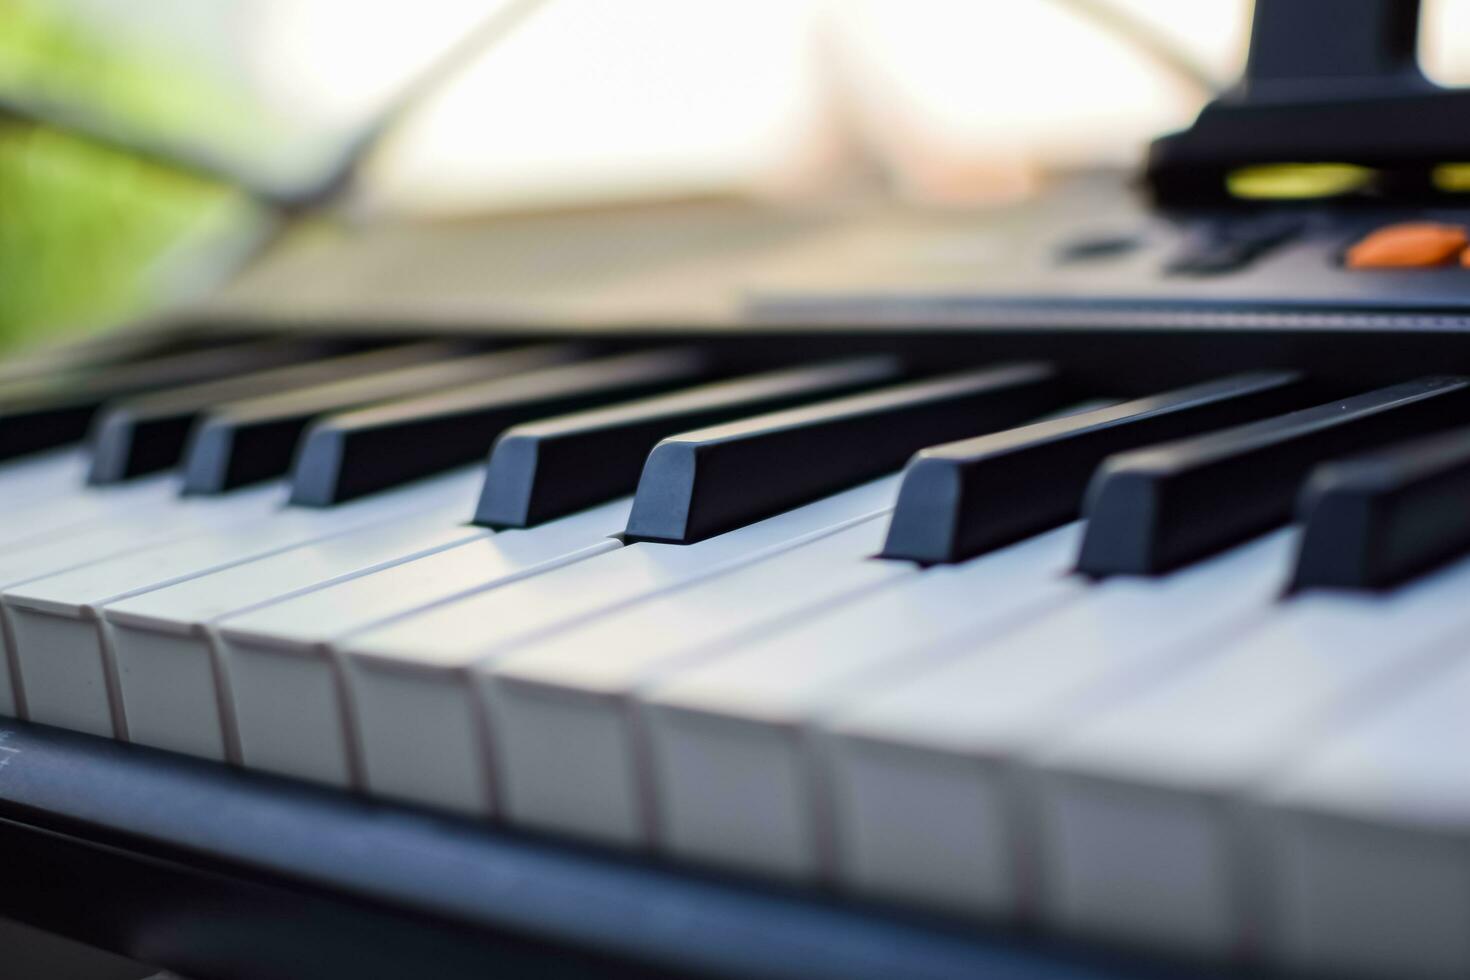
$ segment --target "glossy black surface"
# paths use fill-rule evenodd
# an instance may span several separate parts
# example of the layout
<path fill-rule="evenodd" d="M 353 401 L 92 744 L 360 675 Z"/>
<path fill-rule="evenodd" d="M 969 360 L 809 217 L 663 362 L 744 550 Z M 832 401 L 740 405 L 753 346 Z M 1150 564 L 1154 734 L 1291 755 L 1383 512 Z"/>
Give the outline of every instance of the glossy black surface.
<path fill-rule="evenodd" d="M 330 417 L 317 423 L 305 435 L 293 469 L 291 503 L 309 506 L 323 506 L 345 501 L 484 457 L 501 433 L 515 424 L 693 383 L 710 373 L 709 360 L 692 349 L 667 349 L 600 359 L 524 373 Z"/>
<path fill-rule="evenodd" d="M 1368 590 L 1386 589 L 1470 550 L 1470 430 L 1459 429 L 1321 466 L 1314 470 L 1303 491 L 1298 511 L 1303 530 L 1292 582 L 1293 589 L 1324 588 Z"/>
<path fill-rule="evenodd" d="M 781 409 L 899 378 L 903 365 L 893 357 L 871 357 L 826 363 L 722 381 L 648 399 L 515 426 L 503 434 L 493 447 L 474 523 L 497 528 L 530 526 L 624 494 L 635 489 L 645 458 L 659 440 L 674 433 Z"/>
<path fill-rule="evenodd" d="M 1005 428 L 1061 405 L 1067 393 L 1054 371 L 1043 363 L 1025 363 L 974 370 L 680 434 L 660 442 L 649 456 L 638 485 L 626 532 L 628 539 L 692 543 L 896 469 L 918 448 L 961 436 Z"/>
<path fill-rule="evenodd" d="M 1470 417 L 1470 383 L 1459 377 L 1438 377 L 1404 383 L 1255 423 L 1115 456 L 1105 461 L 1089 487 L 1084 515 L 1088 520 L 1078 563 L 1079 571 L 1092 575 L 1161 573 L 1224 548 L 1288 520 L 1301 482 L 1319 462 L 1449 426 Z"/>
<path fill-rule="evenodd" d="M 1470 92 L 1429 82 L 1419 65 L 1420 0 L 1260 0 L 1255 4 L 1250 49 L 1244 77 L 1208 103 L 1188 129 L 1156 140 L 1149 151 L 1146 177 L 1157 201 L 1172 204 L 1228 200 L 1224 176 L 1235 168 L 1256 164 L 1339 161 L 1383 170 L 1369 199 L 1387 196 L 1424 199 L 1439 196 L 1428 175 L 1435 164 L 1465 156 Z"/>
<path fill-rule="evenodd" d="M 99 408 L 108 401 L 175 385 L 185 385 L 229 376 L 244 371 L 262 370 L 331 352 L 336 345 L 324 340 L 278 340 L 220 346 L 112 365 L 98 365 L 9 381 L 0 386 L 0 460 L 82 441 L 86 435 Z"/>
<path fill-rule="evenodd" d="M 583 350 L 575 345 L 542 345 L 493 353 L 448 356 L 443 359 L 319 385 L 302 390 L 237 401 L 213 407 L 193 432 L 184 460 L 184 491 L 196 494 L 220 493 L 287 473 L 301 436 L 313 420 L 333 413 L 426 392 L 438 391 L 479 380 L 508 376 L 571 360 Z"/>
<path fill-rule="evenodd" d="M 266 371 L 242 373 L 214 381 L 153 392 L 106 405 L 94 427 L 91 441 L 92 457 L 89 483 L 107 484 L 175 467 L 182 458 L 190 431 L 201 416 L 222 403 L 260 397 L 379 371 L 385 371 L 463 353 L 463 348 L 444 343 L 427 342 L 321 359 Z"/>
<path fill-rule="evenodd" d="M 1267 416 L 1303 404 L 1310 390 L 1300 375 L 1293 372 L 1261 372 L 1231 377 L 922 451 L 906 468 L 882 556 L 929 563 L 958 562 L 1070 520 L 1078 515 L 1089 478 L 1103 458 L 1120 451 Z"/>

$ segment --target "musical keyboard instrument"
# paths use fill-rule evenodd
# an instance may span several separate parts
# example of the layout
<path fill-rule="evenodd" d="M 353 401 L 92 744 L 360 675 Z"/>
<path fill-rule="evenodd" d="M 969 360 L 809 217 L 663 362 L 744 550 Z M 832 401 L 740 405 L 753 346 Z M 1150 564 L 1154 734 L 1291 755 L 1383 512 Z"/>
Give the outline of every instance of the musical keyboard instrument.
<path fill-rule="evenodd" d="M 329 245 L 285 237 L 218 291 L 113 335 L 0 365 L 0 915 L 197 978 L 543 975 L 1080 978 L 1297 976 L 1435 980 L 1470 976 L 1470 794 L 1465 773 L 1470 619 L 1470 207 L 1442 180 L 1470 104 L 1459 91 L 1430 92 L 1403 71 L 1410 18 L 1387 0 L 1334 0 L 1357 12 L 1300 73 L 1334 80 L 1307 99 L 1282 44 L 1299 22 L 1283 3 L 1261 2 L 1247 84 L 1211 103 L 1195 126 L 1153 145 L 1143 201 L 1114 173 L 1078 175 L 1027 206 L 943 215 L 889 204 L 812 213 L 711 201 L 426 227 L 370 224 Z M 1332 199 L 1280 201 L 1268 194 L 1282 166 L 1343 183 Z M 1434 136 L 1428 149 L 1384 121 L 1397 112 Z M 1360 108 L 1378 123 L 1371 140 L 1342 119 Z"/>

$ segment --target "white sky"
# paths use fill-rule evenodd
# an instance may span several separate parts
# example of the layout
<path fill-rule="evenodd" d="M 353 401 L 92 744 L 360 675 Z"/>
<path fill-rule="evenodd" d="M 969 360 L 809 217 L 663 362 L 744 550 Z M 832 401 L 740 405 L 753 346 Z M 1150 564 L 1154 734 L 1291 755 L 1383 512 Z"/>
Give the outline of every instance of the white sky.
<path fill-rule="evenodd" d="M 1134 161 L 1149 136 L 1189 122 L 1200 98 L 1132 48 L 1078 16 L 1061 0 L 549 0 L 545 7 L 427 106 L 371 170 L 370 199 L 392 210 L 438 212 L 726 190 L 821 191 L 839 179 L 855 145 L 902 191 L 939 197 L 989 182 L 1003 188 L 1041 166 Z M 276 135 L 259 140 L 259 160 L 284 171 L 319 160 L 429 56 L 501 0 L 415 0 L 411 4 L 346 0 L 45 0 L 98 20 L 119 43 L 166 45 L 260 100 L 278 124 Z M 1250 0 L 1110 0 L 1150 23 L 1223 79 L 1239 71 Z M 1446 82 L 1470 84 L 1470 0 L 1426 0 L 1425 66 Z"/>

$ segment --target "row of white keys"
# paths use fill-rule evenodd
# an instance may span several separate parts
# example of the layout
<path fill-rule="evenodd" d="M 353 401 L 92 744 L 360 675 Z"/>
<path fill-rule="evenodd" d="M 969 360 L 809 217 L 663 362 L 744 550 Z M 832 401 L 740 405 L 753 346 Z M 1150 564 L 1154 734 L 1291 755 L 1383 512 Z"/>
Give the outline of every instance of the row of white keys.
<path fill-rule="evenodd" d="M 282 507 L 284 488 L 269 486 L 212 497 L 183 498 L 157 514 L 162 523 L 173 523 L 193 514 L 209 524 L 207 531 L 170 541 L 150 542 L 140 549 L 94 560 L 84 565 L 4 588 L 4 610 L 14 647 L 11 655 L 29 719 L 94 734 L 127 738 L 127 724 L 117 684 L 116 664 L 102 610 L 110 603 L 256 558 L 453 500 L 463 514 L 474 492 L 475 474 L 466 472 L 328 509 Z"/>
<path fill-rule="evenodd" d="M 171 547 L 178 542 L 242 522 L 258 519 L 281 507 L 286 493 L 280 486 L 261 488 L 215 499 L 181 500 L 176 496 L 177 483 L 168 477 L 141 482 L 130 490 L 145 491 L 140 507 L 117 506 L 111 517 L 51 532 L 47 535 L 6 545 L 0 561 L 0 591 L 25 587 L 29 582 L 142 550 Z M 0 656 L 5 666 L 0 672 L 0 713 L 31 717 L 24 689 L 13 619 L 8 609 L 0 608 L 4 620 L 0 640 Z M 96 689 L 86 692 L 79 707 L 79 717 L 106 700 L 97 698 L 106 691 Z M 128 499 L 138 499 L 126 491 L 86 489 L 77 493 L 111 495 L 122 493 Z M 50 707 L 43 693 L 38 697 L 43 717 Z M 96 730 L 100 734 L 114 734 L 110 725 Z M 155 490 L 167 492 L 167 497 L 155 494 Z"/>
<path fill-rule="evenodd" d="M 794 879 L 812 879 L 830 870 L 831 846 L 818 815 L 825 807 L 810 769 L 812 721 L 858 689 L 884 686 L 920 670 L 927 658 L 953 651 L 942 641 L 977 632 L 991 636 L 1040 616 L 1086 591 L 1086 584 L 1067 575 L 1076 553 L 1080 526 L 1073 523 L 960 565 L 940 566 L 901 577 L 883 589 L 837 605 L 722 656 L 677 673 L 638 698 L 648 736 L 659 846 L 675 856 Z"/>
<path fill-rule="evenodd" d="M 16 530 L 0 558 L 0 590 L 17 588 L 41 579 L 94 566 L 128 590 L 158 582 L 148 566 L 160 561 L 177 566 L 186 556 L 173 550 L 183 541 L 192 541 L 187 550 L 201 549 L 219 554 L 228 548 L 249 555 L 269 547 L 277 538 L 309 533 L 311 528 L 363 524 L 381 509 L 386 517 L 412 504 L 428 506 L 441 497 L 455 500 L 455 520 L 471 509 L 480 477 L 477 469 L 364 500 L 338 512 L 299 510 L 300 515 L 278 523 L 273 516 L 285 502 L 286 488 L 273 484 L 215 497 L 179 497 L 176 477 L 156 476 L 115 487 L 59 487 L 54 498 L 20 510 L 10 526 Z M 64 686 L 54 701 L 38 690 L 36 720 L 103 733 L 116 730 L 104 716 L 99 687 L 84 688 L 84 697 L 74 701 L 65 690 L 65 670 L 55 680 Z M 0 673 L 0 714 L 15 715 L 25 712 L 18 686 L 19 666 L 13 656 L 13 633 L 7 616 Z M 269 524 L 266 535 L 250 529 L 231 535 L 222 533 L 233 525 L 265 518 Z M 85 668 L 95 679 L 98 660 L 83 658 Z M 44 689 L 50 681 L 44 676 L 36 682 Z"/>
<path fill-rule="evenodd" d="M 488 812 L 491 798 L 476 694 L 469 676 L 472 667 L 504 657 L 532 639 L 572 627 L 622 605 L 719 575 L 887 511 L 897 491 L 897 477 L 889 477 L 849 490 L 747 526 L 687 546 L 647 542 L 634 543 L 609 553 L 445 605 L 354 637 L 346 654 L 346 676 L 362 748 L 365 785 L 371 793 L 476 813 Z"/>
<path fill-rule="evenodd" d="M 177 583 L 140 587 L 154 577 L 154 555 L 142 555 L 113 569 L 117 580 L 137 583 L 131 594 L 102 605 L 104 652 L 116 673 L 118 709 L 131 741 L 213 759 L 227 758 L 232 741 L 222 676 L 211 639 L 213 621 L 274 600 L 482 536 L 488 532 L 461 524 L 477 494 L 480 473 L 476 467 L 323 511 L 287 507 L 283 512 L 286 530 L 242 528 L 231 534 L 215 536 L 190 550 L 226 557 L 225 567 L 187 576 Z M 270 546 L 293 541 L 284 549 Z"/>
<path fill-rule="evenodd" d="M 1025 776 L 1036 754 L 1075 725 L 1126 694 L 1200 660 L 1267 615 L 1289 567 L 1292 533 L 1281 532 L 1161 579 L 1114 579 L 1095 586 L 1075 600 L 997 638 L 982 629 L 952 645 L 951 656 L 903 680 L 845 693 L 839 706 L 811 722 L 819 727 L 813 751 L 830 800 L 828 813 L 837 850 L 835 875 L 844 889 L 984 917 L 1010 917 L 1026 911 L 1032 900 L 1031 864 L 1036 845 Z"/>
<path fill-rule="evenodd" d="M 239 761 L 227 670 L 220 653 L 217 624 L 227 617 L 435 553 L 490 534 L 486 530 L 457 522 L 464 514 L 462 503 L 449 512 L 430 512 L 341 535 L 182 582 L 109 605 L 104 611 L 117 668 L 119 691 L 132 742 L 212 759 Z"/>
<path fill-rule="evenodd" d="M 0 465 L 0 497 L 8 507 L 48 498 L 60 493 L 65 493 L 84 485 L 90 460 L 88 453 L 80 449 L 62 449 L 8 461 Z"/>
<path fill-rule="evenodd" d="M 879 516 L 721 576 L 651 598 L 551 636 L 479 671 L 489 725 L 492 766 L 502 814 L 511 821 L 620 845 L 649 844 L 651 803 L 643 789 L 647 770 L 643 742 L 631 709 L 634 695 L 669 671 L 714 656 L 747 634 L 817 610 L 829 603 L 917 572 L 910 564 L 870 560 L 882 543 L 886 521 Z"/>
<path fill-rule="evenodd" d="M 0 554 L 0 590 L 39 577 L 63 571 L 140 548 L 159 546 L 198 531 L 185 525 L 171 528 L 161 526 L 157 521 L 136 517 L 105 522 L 98 526 L 59 532 L 54 537 L 6 547 Z M 0 631 L 0 715 L 15 717 L 21 716 L 16 685 L 12 683 L 13 668 L 12 643 L 7 631 Z"/>
<path fill-rule="evenodd" d="M 1470 622 L 1470 607 L 1462 600 L 1470 586 L 1470 563 L 1466 561 L 1385 596 L 1309 593 L 1281 605 L 1266 621 L 1216 656 L 1079 726 L 1047 754 L 1038 784 L 1044 867 L 1044 914 L 1067 931 L 1111 937 L 1199 954 L 1248 953 L 1266 922 L 1270 875 L 1258 847 L 1259 813 L 1252 794 L 1283 767 L 1355 715 L 1385 701 L 1395 690 L 1451 652 Z"/>
<path fill-rule="evenodd" d="M 351 705 L 343 696 L 338 658 L 351 635 L 422 609 L 579 561 L 621 547 L 614 535 L 625 525 L 630 501 L 623 499 L 533 528 L 489 534 L 419 558 L 217 621 L 218 645 L 226 667 L 241 761 L 245 766 L 340 786 L 359 782 L 358 753 L 352 735 Z"/>
<path fill-rule="evenodd" d="M 1266 938 L 1274 957 L 1288 967 L 1322 976 L 1362 976 L 1408 978 L 1460 978 L 1470 975 L 1470 783 L 1465 752 L 1470 741 L 1470 657 L 1459 655 L 1442 671 L 1431 671 L 1422 683 L 1319 744 L 1263 791 L 1262 839 L 1275 888 L 1271 906 L 1274 928 Z M 1450 641 L 1462 648 L 1462 637 Z"/>
<path fill-rule="evenodd" d="M 270 485 L 213 498 L 174 498 L 162 504 L 113 513 L 103 525 L 82 527 L 58 538 L 55 547 L 40 551 L 34 564 L 16 580 L 1 583 L 6 648 L 25 718 L 91 735 L 118 736 L 101 651 L 96 610 L 62 603 L 50 605 L 51 586 L 139 556 L 169 555 L 241 525 L 250 525 L 278 513 L 285 501 L 285 486 Z"/>
<path fill-rule="evenodd" d="M 8 514 L 0 532 L 0 546 L 15 547 L 57 539 L 65 535 L 80 533 L 117 522 L 145 518 L 162 510 L 168 510 L 178 501 L 180 482 L 172 475 L 145 478 L 116 486 L 94 487 L 78 482 L 75 486 L 58 488 L 52 493 L 25 502 Z"/>

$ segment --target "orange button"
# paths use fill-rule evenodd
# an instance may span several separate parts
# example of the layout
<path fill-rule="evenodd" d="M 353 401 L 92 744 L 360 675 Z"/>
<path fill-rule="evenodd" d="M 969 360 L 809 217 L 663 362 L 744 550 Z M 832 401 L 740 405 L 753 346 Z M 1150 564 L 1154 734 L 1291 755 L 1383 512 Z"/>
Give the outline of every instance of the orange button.
<path fill-rule="evenodd" d="M 1371 233 L 1352 246 L 1346 254 L 1346 265 L 1352 269 L 1421 267 L 1442 265 L 1452 261 L 1466 250 L 1467 234 L 1463 226 L 1426 222 L 1410 222 L 1386 226 Z"/>

